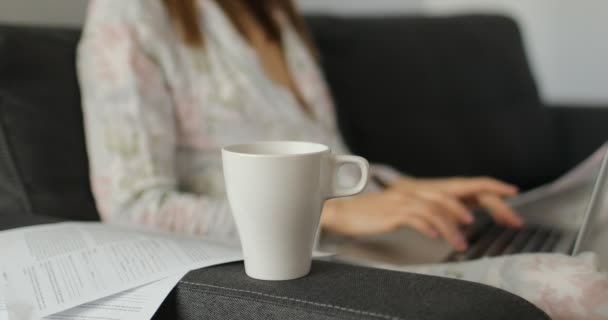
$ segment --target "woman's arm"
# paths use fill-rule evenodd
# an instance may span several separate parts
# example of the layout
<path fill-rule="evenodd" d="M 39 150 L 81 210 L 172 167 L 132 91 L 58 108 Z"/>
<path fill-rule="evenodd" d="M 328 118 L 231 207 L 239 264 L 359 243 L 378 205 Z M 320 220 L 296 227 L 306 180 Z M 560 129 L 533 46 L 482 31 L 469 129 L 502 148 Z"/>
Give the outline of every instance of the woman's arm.
<path fill-rule="evenodd" d="M 94 25 L 88 25 L 80 44 L 78 58 L 79 79 L 82 91 L 83 106 L 93 192 L 103 220 L 111 223 L 142 224 L 161 229 L 186 233 L 222 237 L 234 235 L 234 228 L 225 198 L 213 198 L 178 191 L 175 162 L 176 146 L 176 122 L 173 100 L 160 67 L 142 48 L 137 30 L 129 22 L 113 17 L 105 11 L 90 19 Z"/>

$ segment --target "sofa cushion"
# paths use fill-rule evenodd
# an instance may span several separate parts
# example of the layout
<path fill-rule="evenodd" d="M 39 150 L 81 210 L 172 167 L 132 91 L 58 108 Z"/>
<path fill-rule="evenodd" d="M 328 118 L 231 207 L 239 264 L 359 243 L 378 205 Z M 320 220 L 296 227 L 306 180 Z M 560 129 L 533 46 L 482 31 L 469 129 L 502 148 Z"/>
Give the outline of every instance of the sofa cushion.
<path fill-rule="evenodd" d="M 409 174 L 425 176 L 469 175 L 490 175 L 505 179 L 526 188 L 545 182 L 557 174 L 553 126 L 541 104 L 537 89 L 529 67 L 517 25 L 513 20 L 502 16 L 464 15 L 443 17 L 398 17 L 362 18 L 311 17 L 308 21 L 321 53 L 324 69 L 336 101 L 341 130 L 353 151 L 374 161 L 387 162 Z"/>
<path fill-rule="evenodd" d="M 0 30 L 0 153 L 0 177 L 11 177 L 0 185 L 0 208 L 7 211 L 37 213 L 77 220 L 93 220 L 98 218 L 89 186 L 88 165 L 85 147 L 79 91 L 75 69 L 75 48 L 79 38 L 79 32 L 75 30 L 2 26 Z"/>

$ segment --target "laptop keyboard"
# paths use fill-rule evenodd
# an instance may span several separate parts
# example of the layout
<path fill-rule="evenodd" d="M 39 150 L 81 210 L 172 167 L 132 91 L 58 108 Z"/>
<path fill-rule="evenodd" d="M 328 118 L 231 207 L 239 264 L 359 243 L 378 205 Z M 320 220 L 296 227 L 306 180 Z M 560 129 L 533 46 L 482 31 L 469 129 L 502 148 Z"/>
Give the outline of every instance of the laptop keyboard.
<path fill-rule="evenodd" d="M 489 215 L 479 212 L 475 212 L 475 223 L 464 230 L 464 234 L 467 239 L 469 246 L 467 250 L 463 252 L 455 252 L 448 256 L 445 262 L 454 262 L 471 260 L 486 257 L 490 257 L 520 253 L 547 252 L 552 252 L 563 237 L 562 231 L 551 229 L 545 227 L 529 225 L 519 229 L 512 229 L 497 225 Z"/>

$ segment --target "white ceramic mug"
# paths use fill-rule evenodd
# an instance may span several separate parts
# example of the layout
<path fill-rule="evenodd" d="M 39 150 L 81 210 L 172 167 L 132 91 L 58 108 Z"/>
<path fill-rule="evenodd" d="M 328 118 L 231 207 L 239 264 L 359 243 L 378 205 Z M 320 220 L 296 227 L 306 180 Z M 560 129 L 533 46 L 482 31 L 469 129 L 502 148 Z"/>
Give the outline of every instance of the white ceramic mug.
<path fill-rule="evenodd" d="M 234 145 L 222 148 L 224 176 L 228 199 L 241 241 L 247 275 L 253 278 L 264 280 L 287 280 L 302 277 L 309 273 L 314 242 L 324 201 L 331 198 L 355 195 L 363 190 L 367 183 L 369 172 L 369 164 L 363 157 L 344 155 L 333 155 L 326 145 L 304 142 L 276 141 Z M 339 167 L 345 164 L 354 164 L 361 170 L 361 178 L 353 187 L 342 187 L 337 184 L 337 174 Z"/>

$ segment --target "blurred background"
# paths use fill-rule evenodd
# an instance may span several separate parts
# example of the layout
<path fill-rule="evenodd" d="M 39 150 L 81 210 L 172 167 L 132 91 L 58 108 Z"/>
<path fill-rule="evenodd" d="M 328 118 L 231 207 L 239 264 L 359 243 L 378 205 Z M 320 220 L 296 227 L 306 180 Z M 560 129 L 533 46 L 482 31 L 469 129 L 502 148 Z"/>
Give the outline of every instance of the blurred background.
<path fill-rule="evenodd" d="M 526 44 L 527 53 L 543 99 L 550 104 L 574 102 L 608 107 L 608 40 L 606 35 L 608 31 L 608 1 L 602 0 L 443 0 L 297 0 L 300 6 L 306 12 L 349 15 L 435 14 L 470 12 L 486 12 L 507 14 L 517 19 L 523 31 Z M 10 23 L 75 25 L 82 24 L 88 0 L 54 0 L 50 1 L 28 0 L 0 0 L 0 23 Z"/>

